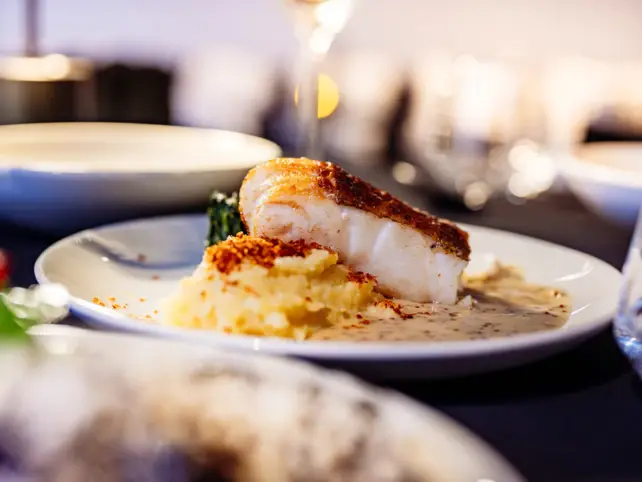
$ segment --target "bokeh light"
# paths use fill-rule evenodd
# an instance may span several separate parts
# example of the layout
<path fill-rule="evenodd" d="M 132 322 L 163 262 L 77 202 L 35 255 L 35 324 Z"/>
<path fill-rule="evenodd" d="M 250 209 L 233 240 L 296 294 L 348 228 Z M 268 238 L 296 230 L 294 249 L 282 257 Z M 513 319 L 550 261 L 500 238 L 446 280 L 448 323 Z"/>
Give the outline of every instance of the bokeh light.
<path fill-rule="evenodd" d="M 328 74 L 320 73 L 318 79 L 318 102 L 317 115 L 319 119 L 329 117 L 336 109 L 338 107 L 340 94 L 339 93 L 339 89 L 335 81 Z M 299 88 L 295 88 L 294 98 L 295 104 L 298 105 Z"/>

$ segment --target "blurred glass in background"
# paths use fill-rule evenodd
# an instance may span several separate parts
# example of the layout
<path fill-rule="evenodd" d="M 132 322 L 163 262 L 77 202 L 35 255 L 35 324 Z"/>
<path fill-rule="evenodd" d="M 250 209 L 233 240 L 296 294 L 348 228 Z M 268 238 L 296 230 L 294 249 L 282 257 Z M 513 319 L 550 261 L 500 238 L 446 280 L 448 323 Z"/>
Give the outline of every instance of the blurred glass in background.
<path fill-rule="evenodd" d="M 323 106 L 319 102 L 319 93 L 332 87 L 327 77 L 322 75 L 321 69 L 336 35 L 343 30 L 352 12 L 354 0 L 284 0 L 284 4 L 292 19 L 295 35 L 299 43 L 299 52 L 295 67 L 296 77 L 295 102 L 299 128 L 297 134 L 296 155 L 317 158 L 324 158 L 322 141 L 320 137 L 320 125 L 319 120 L 325 112 L 320 112 Z"/>
<path fill-rule="evenodd" d="M 506 193 L 517 198 L 533 197 L 550 188 L 555 177 L 555 170 L 550 156 L 545 153 L 544 115 L 530 99 L 538 95 L 537 86 L 532 83 L 529 68 L 514 62 L 494 59 L 481 59 L 471 55 L 436 57 L 419 66 L 413 78 L 417 99 L 413 106 L 407 134 L 407 139 L 418 165 L 428 171 L 438 187 L 452 196 L 461 198 L 467 207 L 474 209 L 482 208 L 492 196 L 498 193 Z"/>

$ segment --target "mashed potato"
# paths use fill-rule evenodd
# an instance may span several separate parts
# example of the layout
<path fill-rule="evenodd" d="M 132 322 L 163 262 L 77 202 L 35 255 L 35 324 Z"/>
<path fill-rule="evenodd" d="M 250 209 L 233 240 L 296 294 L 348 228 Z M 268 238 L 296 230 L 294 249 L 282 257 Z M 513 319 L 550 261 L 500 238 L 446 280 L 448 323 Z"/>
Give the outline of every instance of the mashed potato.
<path fill-rule="evenodd" d="M 372 276 L 354 272 L 339 263 L 337 253 L 316 244 L 299 241 L 287 243 L 274 239 L 238 235 L 205 250 L 202 262 L 191 276 L 182 280 L 178 292 L 165 302 L 161 322 L 184 327 L 207 329 L 230 333 L 286 337 L 304 339 L 316 330 L 342 322 L 368 306 L 375 298 L 376 281 Z"/>

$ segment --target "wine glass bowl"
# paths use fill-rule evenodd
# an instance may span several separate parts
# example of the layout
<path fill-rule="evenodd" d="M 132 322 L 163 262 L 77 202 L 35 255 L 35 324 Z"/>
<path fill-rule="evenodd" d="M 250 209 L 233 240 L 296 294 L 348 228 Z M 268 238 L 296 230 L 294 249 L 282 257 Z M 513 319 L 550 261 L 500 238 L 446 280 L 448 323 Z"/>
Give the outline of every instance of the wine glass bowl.
<path fill-rule="evenodd" d="M 543 135 L 543 111 L 532 105 L 538 91 L 528 82 L 529 70 L 518 63 L 498 58 L 481 58 L 463 54 L 455 56 L 435 56 L 416 71 L 413 77 L 413 90 L 416 95 L 405 136 L 416 163 L 425 169 L 439 189 L 449 196 L 459 198 L 469 209 L 480 209 L 494 196 L 504 193 L 510 197 L 521 198 L 534 197 L 551 186 L 555 177 L 555 170 L 551 156 L 545 150 Z"/>
<path fill-rule="evenodd" d="M 300 42 L 306 43 L 311 52 L 320 55 L 327 53 L 335 36 L 342 31 L 352 11 L 353 0 L 285 0 L 285 4 L 293 18 L 295 33 Z"/>
<path fill-rule="evenodd" d="M 629 360 L 638 375 L 642 376 L 642 209 L 638 215 L 636 227 L 632 237 L 623 271 L 623 279 L 620 291 L 620 296 L 617 314 L 614 321 L 614 333 L 616 341 L 622 351 Z"/>

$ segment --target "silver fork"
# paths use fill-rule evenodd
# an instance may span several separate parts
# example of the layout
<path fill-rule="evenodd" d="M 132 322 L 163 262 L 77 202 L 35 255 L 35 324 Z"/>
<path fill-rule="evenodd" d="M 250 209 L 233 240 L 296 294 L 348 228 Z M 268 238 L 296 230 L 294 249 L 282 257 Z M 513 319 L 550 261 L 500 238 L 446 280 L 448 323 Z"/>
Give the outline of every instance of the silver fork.
<path fill-rule="evenodd" d="M 108 259 L 108 260 L 125 266 L 155 270 L 186 268 L 197 265 L 200 261 L 200 253 L 188 252 L 181 252 L 179 257 L 171 259 L 160 261 L 151 260 L 143 254 L 123 244 L 113 240 L 105 238 L 93 231 L 88 231 L 77 239 L 76 243 L 83 248 L 90 250 Z"/>

